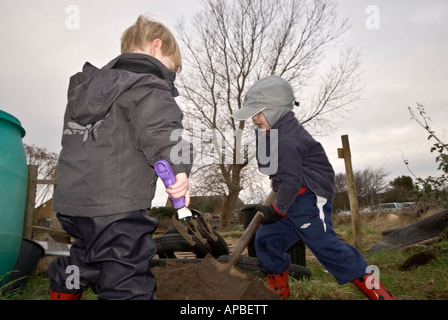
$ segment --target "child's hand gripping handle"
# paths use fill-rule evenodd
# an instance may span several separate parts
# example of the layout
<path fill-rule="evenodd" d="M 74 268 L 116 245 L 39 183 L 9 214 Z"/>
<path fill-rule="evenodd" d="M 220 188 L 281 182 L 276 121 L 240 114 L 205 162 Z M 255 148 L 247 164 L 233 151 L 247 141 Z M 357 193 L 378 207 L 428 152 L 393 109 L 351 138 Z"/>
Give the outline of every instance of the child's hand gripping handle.
<path fill-rule="evenodd" d="M 157 175 L 161 178 L 166 188 L 170 188 L 168 187 L 176 183 L 176 178 L 172 170 L 170 165 L 167 161 L 162 159 L 157 162 L 154 167 L 155 170 Z M 184 197 L 176 199 L 170 197 L 172 201 L 174 209 L 179 209 L 185 206 L 185 199 Z"/>

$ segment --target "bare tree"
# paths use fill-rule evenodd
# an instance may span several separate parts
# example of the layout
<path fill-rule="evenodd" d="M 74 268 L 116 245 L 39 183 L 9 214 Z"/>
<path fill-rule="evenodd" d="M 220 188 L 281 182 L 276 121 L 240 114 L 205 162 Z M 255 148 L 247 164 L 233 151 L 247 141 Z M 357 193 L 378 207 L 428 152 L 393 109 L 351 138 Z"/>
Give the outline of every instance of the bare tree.
<path fill-rule="evenodd" d="M 56 175 L 58 159 L 58 154 L 49 151 L 44 148 L 41 148 L 34 145 L 30 145 L 24 144 L 27 160 L 28 165 L 38 165 L 38 179 L 49 180 L 56 180 Z M 38 184 L 36 188 L 36 206 L 39 206 L 47 200 L 51 198 L 54 188 L 52 184 Z"/>
<path fill-rule="evenodd" d="M 335 197 L 333 201 L 333 208 L 337 210 L 347 210 L 350 206 L 349 200 L 348 197 L 348 190 L 347 185 L 346 174 L 344 173 L 337 173 L 335 176 Z"/>
<path fill-rule="evenodd" d="M 355 183 L 357 187 L 357 193 L 363 205 L 374 205 L 380 203 L 379 194 L 385 190 L 387 186 L 387 182 L 385 180 L 388 174 L 382 167 L 375 169 L 370 167 L 365 169 L 356 171 L 354 174 L 355 178 Z"/>
<path fill-rule="evenodd" d="M 354 177 L 358 199 L 360 206 L 372 206 L 381 202 L 380 198 L 380 194 L 386 190 L 388 185 L 387 181 L 385 180 L 388 174 L 383 168 L 373 168 L 369 167 L 364 169 L 354 171 Z M 335 175 L 335 186 L 336 194 L 334 202 L 335 209 L 347 209 L 348 205 L 346 178 L 346 173 L 340 173 Z"/>
<path fill-rule="evenodd" d="M 242 190 L 253 192 L 260 176 L 256 172 L 249 141 L 254 135 L 244 122 L 236 121 L 229 116 L 242 107 L 245 91 L 258 79 L 273 74 L 278 75 L 289 81 L 302 105 L 297 115 L 300 121 L 314 132 L 327 132 L 337 120 L 344 116 L 352 103 L 360 98 L 362 87 L 360 79 L 358 55 L 352 50 L 342 51 L 339 60 L 326 66 L 325 53 L 349 28 L 346 18 L 340 21 L 337 16 L 335 2 L 330 0 L 256 0 L 208 0 L 203 2 L 202 10 L 192 17 L 191 26 L 181 19 L 176 27 L 183 46 L 184 67 L 179 77 L 181 93 L 186 115 L 186 131 L 200 137 L 200 158 L 214 161 L 204 161 L 194 164 L 192 178 L 192 192 L 196 194 L 220 194 L 226 197 L 223 212 L 223 225 L 227 226 L 238 196 Z"/>

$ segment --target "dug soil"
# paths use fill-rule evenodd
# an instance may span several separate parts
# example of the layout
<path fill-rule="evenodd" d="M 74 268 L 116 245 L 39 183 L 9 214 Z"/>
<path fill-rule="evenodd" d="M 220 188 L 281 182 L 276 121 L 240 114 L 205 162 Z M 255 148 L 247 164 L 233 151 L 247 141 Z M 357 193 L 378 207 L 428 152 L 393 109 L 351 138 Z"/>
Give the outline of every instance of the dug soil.
<path fill-rule="evenodd" d="M 154 267 L 150 269 L 156 277 L 156 297 L 160 300 L 270 300 L 279 299 L 277 295 L 269 291 L 261 280 L 256 279 L 251 275 L 238 272 L 229 272 L 225 271 L 225 264 L 218 262 L 213 258 L 208 256 L 198 263 L 187 263 L 181 264 L 167 260 L 166 266 L 160 267 Z"/>

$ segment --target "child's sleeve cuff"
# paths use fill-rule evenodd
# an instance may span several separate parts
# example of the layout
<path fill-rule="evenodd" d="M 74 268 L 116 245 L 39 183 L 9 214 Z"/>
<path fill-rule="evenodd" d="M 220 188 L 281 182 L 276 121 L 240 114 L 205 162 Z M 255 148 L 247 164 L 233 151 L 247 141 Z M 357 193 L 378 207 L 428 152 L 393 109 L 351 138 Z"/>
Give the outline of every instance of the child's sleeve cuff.
<path fill-rule="evenodd" d="M 276 200 L 273 203 L 272 201 L 272 205 L 276 212 L 281 216 L 285 218 L 286 216 L 287 209 L 281 204 Z"/>

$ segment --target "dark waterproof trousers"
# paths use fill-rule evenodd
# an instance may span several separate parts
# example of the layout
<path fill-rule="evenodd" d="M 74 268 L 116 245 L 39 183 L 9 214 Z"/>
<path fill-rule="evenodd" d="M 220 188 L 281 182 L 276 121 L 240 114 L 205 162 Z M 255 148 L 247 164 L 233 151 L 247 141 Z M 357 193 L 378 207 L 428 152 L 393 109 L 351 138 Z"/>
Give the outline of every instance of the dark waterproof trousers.
<path fill-rule="evenodd" d="M 333 229 L 331 218 L 332 202 L 317 196 L 312 192 L 308 190 L 298 195 L 287 213 L 287 218 L 272 224 L 260 226 L 256 234 L 255 243 L 256 253 L 260 264 L 266 273 L 273 274 L 280 274 L 289 268 L 290 258 L 285 251 L 300 239 L 304 242 L 325 268 L 335 277 L 339 284 L 350 282 L 366 274 L 368 265 L 359 251 L 345 242 L 341 241 Z"/>
<path fill-rule="evenodd" d="M 158 225 L 157 220 L 147 216 L 144 210 L 140 210 L 95 218 L 66 216 L 58 214 L 58 218 L 65 230 L 76 239 L 70 250 L 70 257 L 59 257 L 50 264 L 47 274 L 50 279 L 50 289 L 57 292 L 75 294 L 83 291 L 90 286 L 100 299 L 117 299 L 121 300 L 134 299 L 154 299 L 155 278 L 148 268 L 149 260 L 156 254 L 156 244 L 151 236 Z"/>

